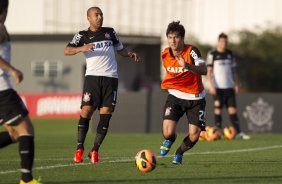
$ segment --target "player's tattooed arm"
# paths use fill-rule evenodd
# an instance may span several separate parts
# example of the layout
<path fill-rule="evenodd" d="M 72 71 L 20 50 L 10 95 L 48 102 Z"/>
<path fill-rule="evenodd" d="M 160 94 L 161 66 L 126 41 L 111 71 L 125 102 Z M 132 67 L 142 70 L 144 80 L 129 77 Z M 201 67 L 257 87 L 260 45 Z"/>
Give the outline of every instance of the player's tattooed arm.
<path fill-rule="evenodd" d="M 81 52 L 86 52 L 93 51 L 93 45 L 91 44 L 85 44 L 85 45 L 78 47 L 66 46 L 64 50 L 64 54 L 67 56 L 74 55 Z"/>

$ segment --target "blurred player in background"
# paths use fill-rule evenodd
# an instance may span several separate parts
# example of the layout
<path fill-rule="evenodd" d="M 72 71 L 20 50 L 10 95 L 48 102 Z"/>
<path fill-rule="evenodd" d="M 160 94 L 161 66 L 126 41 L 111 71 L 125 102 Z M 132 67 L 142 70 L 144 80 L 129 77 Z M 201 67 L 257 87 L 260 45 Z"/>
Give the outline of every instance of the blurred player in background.
<path fill-rule="evenodd" d="M 25 106 L 21 99 L 17 93 L 12 87 L 9 76 L 13 76 L 16 80 L 17 85 L 23 80 L 23 76 L 22 72 L 15 68 L 10 64 L 11 56 L 11 49 L 10 38 L 8 33 L 4 24 L 6 19 L 8 8 L 8 0 L 1 0 L 0 3 L 0 123 L 7 131 L 0 132 L 0 148 L 3 148 L 15 142 L 19 142 L 19 152 L 21 163 L 21 170 L 20 170 L 22 174 L 20 184 L 38 184 L 39 182 L 33 178 L 32 174 L 32 170 L 34 157 L 34 131 L 33 126 L 30 119 L 28 115 L 28 111 Z"/>
<path fill-rule="evenodd" d="M 217 48 L 210 51 L 207 56 L 207 62 L 208 72 L 207 76 L 210 84 L 210 92 L 214 97 L 214 118 L 216 127 L 222 130 L 222 107 L 226 106 L 232 124 L 236 131 L 236 138 L 246 140 L 251 138 L 241 131 L 239 121 L 237 114 L 236 101 L 235 93 L 239 93 L 239 85 L 238 76 L 236 70 L 236 63 L 235 58 L 231 50 L 227 49 L 228 41 L 228 37 L 225 33 L 221 33 L 218 38 Z"/>
<path fill-rule="evenodd" d="M 100 115 L 100 120 L 98 125 L 94 144 L 88 156 L 90 157 L 92 163 L 94 164 L 99 162 L 99 158 L 98 151 L 107 133 L 111 117 L 115 107 L 117 98 L 118 80 L 117 62 L 115 56 L 115 49 L 120 56 L 131 57 L 135 61 L 139 61 L 140 59 L 136 53 L 128 51 L 119 40 L 117 35 L 113 28 L 106 27 L 102 27 L 103 21 L 103 13 L 99 7 L 90 7 L 87 12 L 87 16 L 90 26 L 88 29 L 81 31 L 75 35 L 72 41 L 67 46 L 64 51 L 65 55 L 74 55 L 82 52 L 86 58 L 86 71 L 84 84 L 80 118 L 78 124 L 78 133 L 77 148 L 75 154 L 74 161 L 78 163 L 83 162 L 84 144 L 89 127 L 89 123 L 94 111 L 98 108 Z"/>
<path fill-rule="evenodd" d="M 163 135 L 165 139 L 160 148 L 160 155 L 164 156 L 168 153 L 172 145 L 176 139 L 176 127 L 178 121 L 185 113 L 188 121 L 188 135 L 184 139 L 182 143 L 178 148 L 175 153 L 173 161 L 174 164 L 181 164 L 182 162 L 183 153 L 192 148 L 197 143 L 201 131 L 205 129 L 205 107 L 206 103 L 205 98 L 205 93 L 202 81 L 201 75 L 206 75 L 207 69 L 198 49 L 192 45 L 186 44 L 184 43 L 185 29 L 179 22 L 171 22 L 167 28 L 166 34 L 169 47 L 162 52 L 163 65 L 165 68 L 167 73 L 161 84 L 162 89 L 167 89 L 169 93 L 164 107 L 163 122 Z"/>

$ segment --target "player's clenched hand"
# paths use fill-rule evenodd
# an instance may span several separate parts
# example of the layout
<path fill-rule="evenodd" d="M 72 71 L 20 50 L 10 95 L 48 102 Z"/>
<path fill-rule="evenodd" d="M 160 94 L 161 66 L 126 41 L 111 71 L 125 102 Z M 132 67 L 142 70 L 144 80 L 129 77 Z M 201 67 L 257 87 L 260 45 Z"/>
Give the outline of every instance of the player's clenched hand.
<path fill-rule="evenodd" d="M 16 80 L 16 84 L 19 84 L 23 79 L 23 73 L 20 71 L 16 69 L 13 69 L 10 73 Z"/>
<path fill-rule="evenodd" d="M 191 65 L 186 61 L 185 60 L 181 54 L 176 56 L 175 57 L 177 61 L 178 61 L 179 65 L 185 68 L 186 69 L 191 70 L 191 66 L 193 65 Z"/>
<path fill-rule="evenodd" d="M 177 56 L 175 56 L 175 57 L 178 62 L 180 66 L 185 67 L 186 62 L 187 63 L 181 54 Z"/>
<path fill-rule="evenodd" d="M 134 59 L 134 61 L 139 62 L 137 61 L 141 61 L 141 59 L 137 53 L 133 52 L 130 52 L 128 53 L 129 57 L 130 57 Z"/>
<path fill-rule="evenodd" d="M 81 45 L 81 49 L 80 47 L 81 52 L 87 52 L 95 50 L 93 49 L 93 45 L 91 44 L 86 44 L 82 46 Z"/>

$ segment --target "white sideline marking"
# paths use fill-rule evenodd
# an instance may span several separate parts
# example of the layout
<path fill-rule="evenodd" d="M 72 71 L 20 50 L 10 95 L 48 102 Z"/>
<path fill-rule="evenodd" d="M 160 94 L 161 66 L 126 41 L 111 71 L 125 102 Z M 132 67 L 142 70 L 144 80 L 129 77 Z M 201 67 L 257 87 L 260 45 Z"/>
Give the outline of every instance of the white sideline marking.
<path fill-rule="evenodd" d="M 282 145 L 275 145 L 271 146 L 265 147 L 252 148 L 242 149 L 233 150 L 217 151 L 199 152 L 191 153 L 187 153 L 183 155 L 198 155 L 217 154 L 223 154 L 238 153 L 247 152 L 260 151 L 274 149 L 282 148 Z M 82 163 L 78 164 L 72 163 L 74 164 L 58 164 L 54 165 L 37 167 L 33 168 L 33 170 L 45 170 L 58 168 L 69 167 L 80 166 L 91 165 L 91 163 Z M 132 157 L 116 158 L 116 160 L 108 160 L 112 157 L 107 157 L 103 159 L 100 160 L 103 160 L 99 163 L 118 163 L 131 162 L 135 159 Z M 2 175 L 20 172 L 20 169 L 16 169 L 18 170 L 14 170 L 0 171 L 0 175 Z M 41 161 L 46 160 L 69 160 L 71 161 L 73 159 L 37 159 Z M 174 155 L 168 155 L 164 156 L 157 156 L 157 158 L 159 158 L 170 157 Z"/>
<path fill-rule="evenodd" d="M 268 150 L 273 149 L 282 148 L 282 145 L 274 145 L 272 146 L 265 147 L 251 148 L 243 149 L 233 150 L 217 151 L 206 152 L 190 153 L 184 154 L 187 155 L 203 154 L 220 154 L 235 153 L 249 152 L 258 151 Z"/>
<path fill-rule="evenodd" d="M 53 158 L 37 159 L 35 157 L 34 161 L 71 161 L 74 159 L 70 158 Z M 107 160 L 114 159 L 118 159 L 121 157 L 104 157 L 100 160 Z M 9 160 L 9 162 L 18 162 L 21 160 L 19 159 L 12 159 L 14 160 Z M 3 161 L 5 161 L 4 159 Z"/>

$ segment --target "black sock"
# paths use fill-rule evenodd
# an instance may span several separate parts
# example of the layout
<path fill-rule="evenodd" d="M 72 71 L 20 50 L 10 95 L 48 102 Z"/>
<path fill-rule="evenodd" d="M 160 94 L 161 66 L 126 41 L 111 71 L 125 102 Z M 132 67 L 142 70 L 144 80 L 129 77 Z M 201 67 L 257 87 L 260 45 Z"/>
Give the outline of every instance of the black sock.
<path fill-rule="evenodd" d="M 239 120 L 237 114 L 230 114 L 229 117 L 230 115 L 230 120 L 232 124 L 236 131 L 236 133 L 240 133 L 241 132 L 240 127 Z"/>
<path fill-rule="evenodd" d="M 78 129 L 77 144 L 77 149 L 82 149 L 80 148 L 84 149 L 84 144 L 85 140 L 89 127 L 89 123 L 90 119 L 84 118 L 80 116 L 80 118 L 78 124 Z"/>
<path fill-rule="evenodd" d="M 6 131 L 4 132 L 0 132 L 0 148 L 2 148 L 9 145 L 13 143 L 13 141 L 8 132 Z"/>
<path fill-rule="evenodd" d="M 221 129 L 222 129 L 222 118 L 221 114 L 215 114 L 214 116 L 215 126 Z"/>
<path fill-rule="evenodd" d="M 175 134 L 171 135 L 170 137 L 166 137 L 164 136 L 165 139 L 171 141 L 173 143 L 176 139 L 177 135 Z"/>
<path fill-rule="evenodd" d="M 19 151 L 21 162 L 21 167 L 22 179 L 24 182 L 28 182 L 32 180 L 33 179 L 32 175 L 32 171 L 34 156 L 34 137 L 30 135 L 19 136 Z"/>
<path fill-rule="evenodd" d="M 94 141 L 94 145 L 91 151 L 96 150 L 94 151 L 98 151 L 105 137 L 106 137 L 109 125 L 109 121 L 110 121 L 112 115 L 110 114 L 100 114 L 100 119 L 99 123 L 97 127 L 97 131 L 96 136 Z"/>
<path fill-rule="evenodd" d="M 197 142 L 198 141 L 193 142 L 190 140 L 189 135 L 186 137 L 185 137 L 182 143 L 178 149 L 177 148 L 176 154 L 184 155 L 182 154 L 187 151 L 193 147 Z"/>

